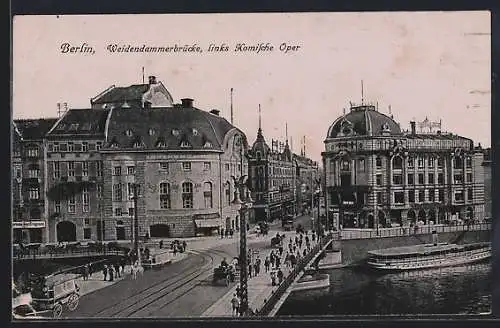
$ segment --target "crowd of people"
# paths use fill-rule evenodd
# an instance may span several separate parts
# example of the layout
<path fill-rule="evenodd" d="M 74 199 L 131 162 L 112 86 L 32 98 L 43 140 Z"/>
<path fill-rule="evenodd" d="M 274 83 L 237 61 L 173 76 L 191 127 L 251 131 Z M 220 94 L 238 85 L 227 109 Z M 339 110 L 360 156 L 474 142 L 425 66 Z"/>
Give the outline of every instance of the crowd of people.
<path fill-rule="evenodd" d="M 295 236 L 286 239 L 285 235 L 276 235 L 281 239 L 281 243 L 266 256 L 262 262 L 259 253 L 254 257 L 251 249 L 248 253 L 248 270 L 247 272 L 249 280 L 262 274 L 268 274 L 270 279 L 270 286 L 279 286 L 297 265 L 300 260 L 308 255 L 313 249 L 315 245 L 319 243 L 321 237 L 313 231 L 301 230 L 297 230 Z M 241 287 L 238 285 L 234 294 L 230 301 L 233 316 L 241 316 Z M 263 265 L 263 272 L 261 270 Z"/>

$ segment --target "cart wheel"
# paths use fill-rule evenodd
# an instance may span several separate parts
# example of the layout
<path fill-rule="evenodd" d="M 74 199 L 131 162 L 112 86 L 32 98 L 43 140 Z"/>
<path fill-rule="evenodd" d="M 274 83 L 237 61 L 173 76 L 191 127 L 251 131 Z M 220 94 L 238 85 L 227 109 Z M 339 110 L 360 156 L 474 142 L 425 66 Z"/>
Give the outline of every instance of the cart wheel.
<path fill-rule="evenodd" d="M 79 303 L 79 296 L 75 293 L 74 293 L 70 295 L 68 299 L 67 306 L 70 311 L 74 311 L 77 307 Z"/>
<path fill-rule="evenodd" d="M 62 304 L 60 303 L 56 303 L 53 308 L 53 317 L 56 318 L 60 318 L 62 314 L 63 310 Z"/>

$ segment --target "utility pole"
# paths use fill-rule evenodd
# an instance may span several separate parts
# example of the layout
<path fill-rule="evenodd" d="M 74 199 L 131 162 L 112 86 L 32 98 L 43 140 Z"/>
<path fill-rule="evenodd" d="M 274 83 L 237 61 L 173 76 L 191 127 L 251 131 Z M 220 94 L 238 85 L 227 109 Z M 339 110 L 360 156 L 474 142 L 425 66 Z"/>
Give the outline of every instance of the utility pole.
<path fill-rule="evenodd" d="M 241 294 L 239 295 L 240 299 L 240 310 L 243 316 L 248 314 L 248 281 L 247 270 L 248 266 L 247 247 L 247 220 L 245 215 L 252 206 L 253 201 L 251 198 L 250 191 L 245 185 L 246 176 L 242 176 L 238 179 L 233 176 L 235 188 L 234 199 L 232 202 L 233 205 L 239 206 L 238 210 L 240 218 L 240 250 L 239 255 L 240 277 L 240 286 Z M 246 196 L 244 201 L 241 200 L 240 195 L 240 190 L 246 190 Z"/>
<path fill-rule="evenodd" d="M 133 193 L 134 213 L 134 250 L 137 257 L 137 259 L 140 263 L 139 242 L 139 234 L 138 213 L 137 207 L 138 199 L 138 189 L 139 185 L 135 183 L 133 185 Z"/>

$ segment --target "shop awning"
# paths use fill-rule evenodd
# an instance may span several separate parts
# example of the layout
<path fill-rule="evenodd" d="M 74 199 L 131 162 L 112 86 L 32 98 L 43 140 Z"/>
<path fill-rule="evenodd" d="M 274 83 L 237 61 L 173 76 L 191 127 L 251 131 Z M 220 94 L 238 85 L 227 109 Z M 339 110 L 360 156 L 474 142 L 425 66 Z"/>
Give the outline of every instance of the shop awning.
<path fill-rule="evenodd" d="M 203 214 L 196 214 L 193 216 L 195 220 L 203 220 L 212 219 L 216 219 L 220 218 L 220 214 L 218 213 L 207 213 Z"/>
<path fill-rule="evenodd" d="M 217 219 L 195 219 L 195 223 L 198 229 L 199 228 L 206 228 L 219 227 L 219 220 Z"/>

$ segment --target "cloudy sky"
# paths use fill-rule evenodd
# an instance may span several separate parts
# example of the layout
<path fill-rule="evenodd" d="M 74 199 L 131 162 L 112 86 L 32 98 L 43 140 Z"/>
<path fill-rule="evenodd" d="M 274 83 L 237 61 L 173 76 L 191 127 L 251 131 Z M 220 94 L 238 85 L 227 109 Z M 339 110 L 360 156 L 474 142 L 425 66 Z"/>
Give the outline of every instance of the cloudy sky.
<path fill-rule="evenodd" d="M 157 15 L 43 16 L 19 16 L 14 18 L 13 61 L 13 118 L 57 117 L 57 102 L 67 102 L 70 108 L 87 108 L 91 98 L 112 85 L 125 86 L 142 82 L 142 66 L 146 75 L 154 75 L 163 82 L 176 101 L 186 97 L 194 98 L 196 107 L 207 110 L 218 108 L 229 121 L 230 115 L 230 88 L 234 88 L 234 123 L 246 133 L 250 142 L 254 141 L 258 124 L 258 104 L 262 107 L 263 130 L 266 138 L 285 138 L 285 121 L 295 151 L 300 153 L 300 139 L 306 135 L 306 153 L 315 160 L 319 160 L 329 125 L 353 102 L 361 102 L 361 79 L 364 84 L 364 99 L 379 103 L 379 111 L 387 113 L 390 104 L 395 119 L 406 129 L 412 119 L 442 121 L 444 130 L 469 137 L 485 146 L 490 146 L 490 16 L 488 12 L 473 12 L 423 13 L 318 13 Z M 147 46 L 199 45 L 203 53 L 112 53 L 107 50 L 109 44 Z M 273 52 L 245 53 L 233 51 L 238 43 L 253 45 L 263 42 L 274 45 Z M 63 54 L 60 47 L 64 42 L 78 47 L 84 42 L 95 50 L 94 54 Z M 211 43 L 228 45 L 230 52 L 211 53 L 206 50 Z M 283 43 L 300 46 L 299 50 L 283 53 L 278 48 Z"/>

